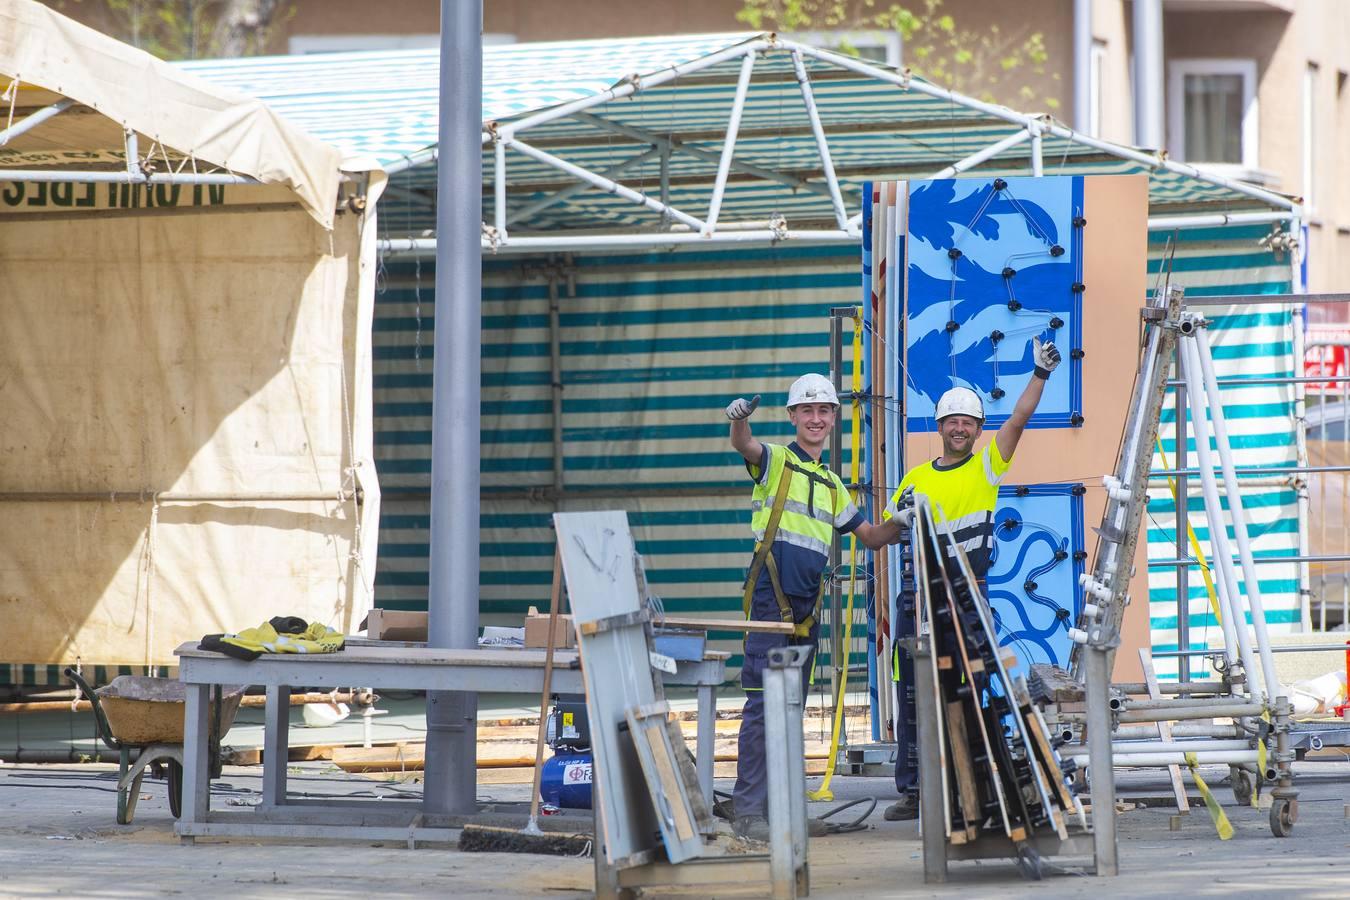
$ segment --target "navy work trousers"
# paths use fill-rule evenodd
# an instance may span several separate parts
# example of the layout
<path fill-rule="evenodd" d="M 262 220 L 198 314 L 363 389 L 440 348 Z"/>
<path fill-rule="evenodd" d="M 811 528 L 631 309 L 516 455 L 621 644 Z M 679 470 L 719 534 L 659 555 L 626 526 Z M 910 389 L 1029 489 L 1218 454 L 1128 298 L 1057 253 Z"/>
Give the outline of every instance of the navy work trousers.
<path fill-rule="evenodd" d="M 813 625 L 808 636 L 790 638 L 784 635 L 747 634 L 740 682 L 748 695 L 743 709 L 738 741 L 737 781 L 733 792 L 735 816 L 767 816 L 767 774 L 764 707 L 762 676 L 770 649 L 793 645 L 808 645 L 812 652 L 802 670 L 803 699 L 810 683 L 819 628 L 818 623 Z M 758 588 L 752 601 L 752 618 L 761 621 L 780 621 L 777 604 L 769 587 L 766 598 L 759 595 L 766 592 Z M 814 608 L 816 597 L 806 598 L 789 598 L 795 612 L 807 611 L 799 615 L 802 621 Z"/>

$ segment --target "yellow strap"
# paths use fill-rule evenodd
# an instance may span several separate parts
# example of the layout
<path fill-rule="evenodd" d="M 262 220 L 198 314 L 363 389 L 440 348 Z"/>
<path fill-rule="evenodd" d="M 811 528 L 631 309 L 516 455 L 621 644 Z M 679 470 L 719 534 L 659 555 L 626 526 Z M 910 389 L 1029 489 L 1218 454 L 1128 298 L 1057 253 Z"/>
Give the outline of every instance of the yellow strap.
<path fill-rule="evenodd" d="M 1192 776 L 1201 794 L 1220 839 L 1225 840 L 1231 839 L 1235 832 L 1225 813 L 1208 786 L 1200 776 L 1198 770 L 1198 761 L 1194 752 L 1186 752 L 1184 758 Z"/>
<path fill-rule="evenodd" d="M 1212 610 L 1217 622 L 1222 623 L 1222 618 L 1210 569 L 1200 545 L 1196 534 L 1189 521 L 1188 502 L 1184 502 L 1178 498 L 1176 483 L 1171 476 L 1167 476 L 1167 480 L 1177 513 L 1177 522 L 1185 521 L 1189 542 L 1200 569 Z M 1159 437 L 1156 447 L 1162 459 L 1164 469 L 1171 468 Z M 1178 606 L 1184 605 L 1189 613 L 1189 598 L 1177 597 Z"/>
<path fill-rule="evenodd" d="M 854 602 L 856 593 L 856 578 L 858 549 L 856 533 L 850 533 L 850 574 L 844 639 L 842 644 L 845 662 L 842 668 L 835 705 L 831 742 L 824 779 L 819 789 L 808 793 L 808 799 L 831 802 L 834 798 L 830 785 L 836 766 L 849 668 L 848 659 L 850 652 Z M 852 360 L 851 451 L 850 481 L 857 486 L 860 477 L 861 407 L 862 378 L 861 374 L 862 358 L 861 338 L 862 334 L 861 306 L 854 309 L 853 356 Z M 832 488 L 831 495 L 833 511 L 834 492 Z M 856 488 L 851 495 L 856 502 Z"/>
<path fill-rule="evenodd" d="M 786 604 L 771 553 L 773 543 L 784 509 L 787 496 L 795 469 L 785 459 L 784 468 L 780 475 L 780 481 L 766 526 L 764 536 L 757 546 L 750 570 L 747 577 L 743 595 L 743 611 L 746 618 L 750 618 L 753 593 L 761 570 L 768 563 L 770 578 L 781 611 Z M 771 468 L 772 458 L 768 462 Z"/>
<path fill-rule="evenodd" d="M 1257 745 L 1258 761 L 1258 773 L 1252 782 L 1253 788 L 1250 800 L 1250 806 L 1256 809 L 1259 805 L 1259 791 L 1261 782 L 1267 769 L 1267 758 L 1266 737 L 1269 733 L 1268 727 L 1265 734 L 1261 735 Z M 1261 718 L 1268 726 L 1270 722 L 1270 713 L 1268 709 L 1262 712 Z"/>

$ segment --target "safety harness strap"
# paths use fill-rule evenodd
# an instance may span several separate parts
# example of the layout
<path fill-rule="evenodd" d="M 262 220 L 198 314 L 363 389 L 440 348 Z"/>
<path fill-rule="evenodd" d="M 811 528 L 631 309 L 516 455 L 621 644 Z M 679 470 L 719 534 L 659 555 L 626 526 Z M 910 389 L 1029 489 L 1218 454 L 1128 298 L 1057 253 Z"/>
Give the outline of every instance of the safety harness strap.
<path fill-rule="evenodd" d="M 825 582 L 821 584 L 813 611 L 800 623 L 796 622 L 791 605 L 782 588 L 777 566 L 772 554 L 772 548 L 784 509 L 792 478 L 799 473 L 809 478 L 825 483 L 830 493 L 830 510 L 833 515 L 837 499 L 835 484 L 793 464 L 790 460 L 784 460 L 785 471 L 781 475 L 763 538 L 756 544 L 754 557 L 745 583 L 743 598 L 743 613 L 750 620 L 753 593 L 761 570 L 767 567 L 771 584 L 779 609 L 781 621 L 794 623 L 794 637 L 805 637 L 809 635 L 821 607 L 825 590 Z"/>

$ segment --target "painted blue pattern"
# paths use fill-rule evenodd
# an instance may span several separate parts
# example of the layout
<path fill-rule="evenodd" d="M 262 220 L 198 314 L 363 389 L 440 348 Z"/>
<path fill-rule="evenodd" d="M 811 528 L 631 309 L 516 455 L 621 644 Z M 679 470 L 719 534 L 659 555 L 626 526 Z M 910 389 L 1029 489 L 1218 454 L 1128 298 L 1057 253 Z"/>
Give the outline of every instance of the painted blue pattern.
<path fill-rule="evenodd" d="M 1047 484 L 1024 487 L 1000 487 L 996 517 L 994 557 L 987 578 L 987 592 L 1001 646 L 1012 647 L 1019 661 L 1015 671 L 1027 675 L 1031 664 L 1049 662 L 1065 668 L 1071 647 L 1066 631 L 1076 622 L 1083 603 L 1078 577 L 1083 570 L 1083 560 L 1078 557 L 1084 545 L 1081 486 L 1064 484 Z"/>
<path fill-rule="evenodd" d="M 933 431 L 933 411 L 938 397 L 953 385 L 975 389 L 984 401 L 988 425 L 996 427 L 1006 419 L 1033 370 L 1030 342 L 1034 336 L 1055 340 L 1066 357 L 1077 347 L 1082 295 L 1072 289 L 1081 279 L 1081 231 L 1071 223 L 1082 214 L 1082 177 L 1006 178 L 1006 187 L 996 191 L 994 180 L 972 179 L 910 182 L 909 190 L 907 295 L 908 425 L 911 432 Z M 1080 365 L 1069 359 L 1062 376 L 1050 380 L 1030 427 L 1062 427 L 1077 424 Z"/>

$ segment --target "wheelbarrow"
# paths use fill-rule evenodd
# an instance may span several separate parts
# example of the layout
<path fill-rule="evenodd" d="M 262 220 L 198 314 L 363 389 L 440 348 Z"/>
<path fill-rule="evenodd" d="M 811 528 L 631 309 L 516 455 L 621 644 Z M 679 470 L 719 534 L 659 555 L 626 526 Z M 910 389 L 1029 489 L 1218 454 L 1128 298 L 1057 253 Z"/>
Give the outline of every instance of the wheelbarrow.
<path fill-rule="evenodd" d="M 181 814 L 183 768 L 183 742 L 186 693 L 183 684 L 175 679 L 122 675 L 95 691 L 72 667 L 63 671 L 92 706 L 100 740 L 119 754 L 119 776 L 117 786 L 117 824 L 131 824 L 146 768 L 167 765 L 170 813 L 176 818 Z M 220 756 L 218 751 L 220 740 L 232 725 L 244 693 L 243 686 L 223 688 L 216 685 L 211 706 L 210 741 L 213 777 L 219 774 Z"/>

